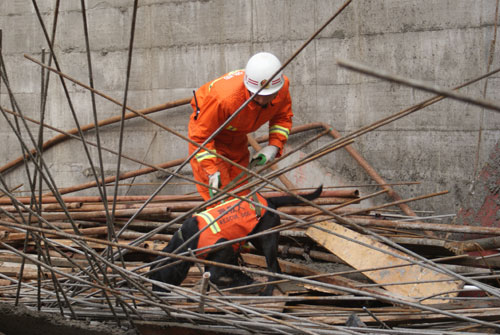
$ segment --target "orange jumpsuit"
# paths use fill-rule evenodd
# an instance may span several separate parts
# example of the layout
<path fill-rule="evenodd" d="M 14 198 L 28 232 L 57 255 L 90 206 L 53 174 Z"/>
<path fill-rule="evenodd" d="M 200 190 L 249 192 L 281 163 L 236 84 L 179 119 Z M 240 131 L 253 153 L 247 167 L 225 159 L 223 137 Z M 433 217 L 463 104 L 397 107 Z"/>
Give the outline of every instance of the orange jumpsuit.
<path fill-rule="evenodd" d="M 250 234 L 257 224 L 261 216 L 265 215 L 265 209 L 261 208 L 257 212 L 254 205 L 248 202 L 243 201 L 237 206 L 219 219 L 216 219 L 228 209 L 241 200 L 233 199 L 224 203 L 200 213 L 194 215 L 198 222 L 198 227 L 200 231 L 208 225 L 210 226 L 200 234 L 197 248 L 215 245 L 221 239 L 231 240 L 243 237 Z M 257 196 L 256 201 L 262 205 L 267 206 L 267 200 L 256 192 Z M 239 242 L 232 245 L 235 252 L 238 251 L 239 246 L 244 244 L 244 242 Z M 205 258 L 207 254 L 205 253 L 199 257 Z"/>
<path fill-rule="evenodd" d="M 252 101 L 211 141 L 204 145 L 209 151 L 200 150 L 190 162 L 195 179 L 208 185 L 208 176 L 218 171 L 221 175 L 221 183 L 223 187 L 240 174 L 241 170 L 213 155 L 210 151 L 215 151 L 233 161 L 245 167 L 249 165 L 249 155 L 247 134 L 255 131 L 265 123 L 269 121 L 269 144 L 279 147 L 278 157 L 282 153 L 283 147 L 288 138 L 289 132 L 292 126 L 292 112 L 288 78 L 285 75 L 285 83 L 271 103 L 264 108 Z M 194 98 L 192 99 L 191 104 L 195 112 L 191 115 L 188 127 L 188 137 L 200 145 L 231 116 L 251 95 L 243 83 L 244 70 L 238 70 L 226 74 L 223 76 L 205 84 L 196 91 L 196 96 L 200 110 L 196 120 L 196 110 Z M 205 200 L 210 198 L 208 188 L 197 185 L 197 189 Z M 193 153 L 198 148 L 189 142 L 189 154 Z"/>

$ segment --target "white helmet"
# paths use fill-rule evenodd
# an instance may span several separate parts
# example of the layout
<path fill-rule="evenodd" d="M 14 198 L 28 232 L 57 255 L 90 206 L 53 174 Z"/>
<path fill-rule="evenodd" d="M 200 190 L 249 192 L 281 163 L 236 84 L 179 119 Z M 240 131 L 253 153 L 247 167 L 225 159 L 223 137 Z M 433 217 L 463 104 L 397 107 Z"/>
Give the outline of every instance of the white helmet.
<path fill-rule="evenodd" d="M 270 53 L 262 52 L 256 54 L 249 59 L 245 69 L 244 84 L 249 91 L 253 93 L 257 92 L 262 86 L 266 87 L 259 92 L 259 95 L 271 95 L 280 90 L 284 83 L 284 78 L 281 70 L 272 80 L 271 83 L 266 85 L 267 81 L 273 74 L 281 68 L 281 64 L 278 58 Z"/>

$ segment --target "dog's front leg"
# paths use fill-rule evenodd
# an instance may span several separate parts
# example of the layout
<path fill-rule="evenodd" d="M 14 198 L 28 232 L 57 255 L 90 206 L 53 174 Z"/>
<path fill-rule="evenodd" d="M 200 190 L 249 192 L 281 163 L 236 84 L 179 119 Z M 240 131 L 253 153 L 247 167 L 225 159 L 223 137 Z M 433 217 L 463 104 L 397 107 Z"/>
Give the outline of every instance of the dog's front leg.
<path fill-rule="evenodd" d="M 262 250 L 266 259 L 267 269 L 269 272 L 281 274 L 281 270 L 278 261 L 278 234 L 274 233 L 257 239 L 252 240 L 252 242 L 256 248 Z M 272 284 L 268 284 L 265 288 L 260 295 L 265 296 L 271 295 L 276 285 Z M 269 281 L 273 281 L 278 278 L 273 277 L 269 277 Z"/>
<path fill-rule="evenodd" d="M 150 278 L 154 280 L 174 285 L 179 286 L 187 276 L 189 269 L 193 264 L 192 262 L 183 261 L 179 261 L 173 258 L 168 258 L 163 262 L 159 263 L 151 267 L 151 271 Z M 196 219 L 190 218 L 184 222 L 180 230 L 175 233 L 169 243 L 162 251 L 169 253 L 172 253 L 180 247 L 185 241 L 196 233 L 198 229 Z M 183 247 L 178 253 L 185 252 L 188 248 L 195 249 L 197 244 L 198 239 L 193 239 L 188 245 Z M 153 290 L 167 292 L 169 291 L 153 284 Z M 156 259 L 159 260 L 164 257 L 160 256 Z"/>
<path fill-rule="evenodd" d="M 211 274 L 210 281 L 220 287 L 231 287 L 248 285 L 253 283 L 253 279 L 239 270 L 223 268 L 214 265 L 206 268 Z M 234 251 L 232 246 L 227 246 L 227 247 L 211 252 L 207 259 L 215 262 L 233 265 L 238 265 L 238 256 Z M 226 241 L 226 239 L 222 239 L 216 242 L 218 243 Z"/>

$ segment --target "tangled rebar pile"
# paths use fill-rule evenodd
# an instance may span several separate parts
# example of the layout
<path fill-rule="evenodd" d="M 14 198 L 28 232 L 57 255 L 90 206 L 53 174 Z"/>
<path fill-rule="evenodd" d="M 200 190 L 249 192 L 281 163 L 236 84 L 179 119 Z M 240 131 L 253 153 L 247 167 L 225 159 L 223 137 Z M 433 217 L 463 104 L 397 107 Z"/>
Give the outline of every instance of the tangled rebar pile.
<path fill-rule="evenodd" d="M 139 117 L 186 141 L 186 137 L 147 115 L 186 104 L 189 98 L 141 110 L 126 106 L 137 6 L 135 1 L 130 40 L 126 87 L 123 102 L 115 100 L 94 89 L 84 0 L 81 9 L 88 56 L 89 85 L 80 82 L 62 71 L 53 45 L 56 23 L 50 37 L 36 3 L 32 2 L 50 50 L 49 63 L 25 56 L 42 68 L 42 92 L 47 93 L 49 73 L 55 73 L 59 78 L 77 126 L 69 131 L 59 129 L 44 122 L 43 107 L 39 121 L 25 116 L 11 90 L 7 70 L 0 51 L 0 71 L 2 83 L 9 93 L 11 108 L 0 104 L 0 109 L 23 149 L 22 155 L 0 168 L 0 302 L 24 306 L 33 310 L 61 315 L 67 319 L 102 321 L 141 333 L 177 328 L 190 328 L 200 331 L 237 334 L 463 334 L 499 332 L 500 296 L 497 268 L 500 264 L 495 254 L 474 256 L 466 252 L 483 251 L 491 240 L 455 241 L 448 236 L 459 234 L 468 238 L 499 235 L 500 228 L 463 226 L 435 223 L 439 216 L 419 217 L 408 206 L 409 202 L 440 195 L 447 191 L 404 199 L 350 146 L 355 138 L 449 97 L 500 112 L 499 107 L 486 101 L 468 98 L 452 91 L 434 88 L 371 70 L 347 61 L 339 61 L 339 65 L 368 74 L 431 91 L 439 95 L 342 137 L 331 125 L 320 123 L 301 126 L 292 130 L 291 137 L 306 130 L 314 130 L 303 136 L 299 146 L 287 149 L 287 154 L 277 160 L 276 164 L 323 136 L 328 139 L 325 144 L 298 161 L 281 168 L 274 164 L 255 171 L 245 169 L 249 180 L 239 188 L 270 194 L 302 194 L 283 174 L 339 149 L 347 150 L 381 189 L 369 195 L 359 191 L 365 185 L 327 186 L 320 198 L 305 205 L 278 209 L 282 226 L 262 234 L 280 233 L 280 264 L 283 274 L 266 272 L 264 258 L 254 249 L 242 254 L 241 265 L 215 264 L 245 272 L 258 281 L 253 286 L 259 288 L 272 275 L 279 287 L 271 297 L 244 293 L 243 287 L 221 289 L 210 283 L 203 266 L 212 262 L 194 257 L 195 250 L 182 254 L 169 254 L 161 251 L 185 218 L 228 196 L 251 202 L 236 195 L 237 191 L 219 193 L 218 198 L 205 202 L 195 195 L 159 195 L 161 189 L 175 177 L 194 183 L 193 179 L 180 173 L 192 156 L 159 164 L 151 164 L 122 153 L 123 123 L 128 119 Z M 69 138 L 81 141 L 92 170 L 93 182 L 65 188 L 57 187 L 50 168 L 44 160 L 43 152 Z M 92 101 L 99 96 L 121 106 L 122 115 L 99 121 L 94 104 L 94 124 L 80 126 L 67 87 L 70 82 L 91 92 Z M 169 293 L 154 292 L 147 272 L 158 255 L 196 262 L 181 287 L 168 285 Z M 119 181 L 161 170 L 168 177 L 152 194 L 141 196 L 118 196 Z M 104 147 L 99 138 L 100 126 L 120 122 L 120 145 L 117 151 Z M 18 196 L 6 177 L 9 172 L 21 165 L 25 167 L 29 196 Z M 104 177 L 102 152 L 118 155 L 118 167 L 115 177 Z M 295 56 L 349 5 L 349 0 L 282 66 L 287 66 Z M 147 167 L 120 174 L 120 159 L 131 160 Z M 367 200 L 383 194 L 390 196 L 394 201 L 375 206 L 367 205 Z M 44 127 L 61 134 L 45 142 L 41 135 Z M 95 196 L 72 196 L 68 194 L 86 189 L 95 190 Z M 498 69 L 460 85 L 457 89 L 497 73 Z M 96 144 L 85 138 L 85 131 L 95 130 Z M 248 139 L 255 149 L 267 138 Z M 97 148 L 98 163 L 96 168 L 89 148 Z M 38 138 L 32 132 L 34 123 L 40 127 Z M 58 0 L 53 19 L 57 22 Z M 42 106 L 48 97 L 42 94 Z"/>

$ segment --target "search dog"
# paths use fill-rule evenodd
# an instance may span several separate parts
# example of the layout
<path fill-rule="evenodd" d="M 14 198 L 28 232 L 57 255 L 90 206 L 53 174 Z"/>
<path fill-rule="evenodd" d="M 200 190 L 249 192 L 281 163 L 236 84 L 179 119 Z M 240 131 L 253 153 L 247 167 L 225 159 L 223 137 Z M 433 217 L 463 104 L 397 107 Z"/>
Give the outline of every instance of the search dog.
<path fill-rule="evenodd" d="M 280 217 L 276 214 L 247 202 L 235 198 L 220 205 L 201 213 L 196 214 L 185 220 L 163 251 L 170 253 L 182 253 L 204 247 L 215 246 L 219 243 L 259 233 L 280 225 Z M 167 258 L 162 262 L 156 262 L 150 269 L 150 278 L 161 282 L 179 286 L 186 277 L 193 262 L 177 260 L 173 258 Z M 204 270 L 210 272 L 210 281 L 219 287 L 224 288 L 248 285 L 254 282 L 252 278 L 240 271 L 207 264 Z M 255 248 L 265 256 L 268 271 L 274 273 L 281 273 L 277 257 L 279 232 L 254 237 L 249 240 Z M 234 243 L 203 254 L 200 250 L 195 256 L 212 261 L 234 265 L 238 265 L 239 247 L 243 243 Z M 274 209 L 284 206 L 301 205 L 304 202 L 293 196 L 281 196 L 265 198 L 259 194 L 258 198 L 260 203 Z M 319 197 L 322 191 L 321 185 L 316 190 L 301 197 L 311 201 Z M 267 285 L 260 295 L 271 295 L 275 285 Z M 170 291 L 157 285 L 153 284 L 153 290 L 166 292 Z M 254 224 L 246 222 L 240 222 L 241 217 L 254 220 Z M 163 260 L 163 256 L 157 256 L 156 261 Z M 233 231 L 232 235 L 223 234 L 227 231 Z M 181 249 L 177 250 L 183 244 Z"/>

